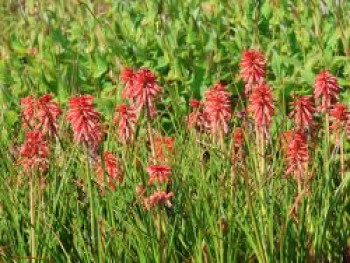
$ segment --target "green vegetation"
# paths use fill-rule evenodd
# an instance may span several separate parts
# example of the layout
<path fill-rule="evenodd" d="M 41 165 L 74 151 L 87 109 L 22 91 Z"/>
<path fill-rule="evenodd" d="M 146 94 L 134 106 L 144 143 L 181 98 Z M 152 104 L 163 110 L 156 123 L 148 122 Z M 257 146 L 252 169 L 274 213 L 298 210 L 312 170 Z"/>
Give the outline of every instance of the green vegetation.
<path fill-rule="evenodd" d="M 38 262 L 297 262 L 343 262 L 350 257 L 350 144 L 343 133 L 344 155 L 340 154 L 334 133 L 327 139 L 327 116 L 317 113 L 315 118 L 320 125 L 315 131 L 315 141 L 311 143 L 308 181 L 301 192 L 295 180 L 285 176 L 285 160 L 280 139 L 283 131 L 291 130 L 294 124 L 288 117 L 292 94 L 312 95 L 315 76 L 324 68 L 336 75 L 341 88 L 338 100 L 350 106 L 350 2 L 331 0 L 290 1 L 166 0 L 136 1 L 0 0 L 0 159 L 0 262 L 26 262 L 33 254 Z M 242 111 L 247 103 L 241 96 L 244 84 L 238 71 L 243 51 L 251 48 L 265 52 L 267 63 L 267 82 L 274 93 L 275 113 L 270 131 L 271 139 L 265 146 L 262 170 L 260 150 L 255 145 L 254 127 L 244 133 L 245 167 L 235 168 L 231 162 L 232 137 L 230 132 L 219 146 L 210 135 L 187 130 L 186 118 L 191 110 L 188 106 L 190 98 L 203 99 L 205 92 L 217 82 L 227 83 L 231 95 L 233 112 Z M 92 94 L 107 133 L 98 153 L 108 150 L 118 158 L 125 180 L 114 189 L 100 189 L 95 170 L 84 147 L 74 142 L 70 125 L 66 119 L 69 97 L 78 94 Z M 44 173 L 36 172 L 30 176 L 19 164 L 20 148 L 26 138 L 21 119 L 21 99 L 30 95 L 38 97 L 51 93 L 64 111 L 59 122 L 58 136 L 50 139 L 49 169 Z M 143 114 L 139 119 L 135 143 L 125 146 L 118 141 L 118 129 L 113 121 L 116 106 L 126 101 L 121 95 L 124 86 L 118 75 L 127 66 L 132 68 L 149 67 L 164 90 L 157 101 L 158 116 L 150 122 Z M 135 188 L 141 183 L 147 187 L 148 175 L 146 169 L 152 159 L 147 124 L 151 124 L 153 132 L 175 138 L 174 152 L 169 161 L 172 171 L 172 184 L 167 187 L 175 194 L 171 199 L 172 207 L 158 207 L 153 210 L 144 209 Z M 232 117 L 230 129 L 243 125 L 240 119 Z M 31 183 L 34 188 L 34 218 L 31 214 Z M 341 175 L 342 157 L 346 167 Z"/>

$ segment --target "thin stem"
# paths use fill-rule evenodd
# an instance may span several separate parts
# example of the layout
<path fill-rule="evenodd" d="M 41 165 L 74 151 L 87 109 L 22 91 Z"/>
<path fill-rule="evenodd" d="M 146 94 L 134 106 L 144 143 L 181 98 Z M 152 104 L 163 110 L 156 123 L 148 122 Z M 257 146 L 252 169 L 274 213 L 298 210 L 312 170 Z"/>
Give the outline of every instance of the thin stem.
<path fill-rule="evenodd" d="M 87 166 L 86 177 L 88 185 L 88 190 L 90 205 L 90 214 L 91 238 L 92 243 L 95 244 L 95 225 L 94 210 L 94 206 L 92 190 L 92 186 L 90 172 L 90 168 L 89 155 L 88 158 L 88 162 Z"/>
<path fill-rule="evenodd" d="M 330 130 L 329 125 L 330 127 L 329 122 L 329 113 L 327 112 L 325 116 L 326 128 L 327 144 L 327 149 L 329 149 L 330 139 Z"/>
<path fill-rule="evenodd" d="M 344 156 L 344 142 L 343 135 L 338 136 L 340 137 L 340 143 L 339 141 L 340 151 L 340 158 L 341 174 L 341 179 L 343 180 L 345 177 L 345 173 Z"/>
<path fill-rule="evenodd" d="M 31 252 L 31 261 L 34 262 L 35 262 L 36 253 L 35 248 L 36 250 L 35 237 L 35 192 L 34 194 L 35 188 L 35 182 L 34 173 L 32 173 L 32 175 L 30 177 L 30 216 L 31 228 L 30 232 Z"/>

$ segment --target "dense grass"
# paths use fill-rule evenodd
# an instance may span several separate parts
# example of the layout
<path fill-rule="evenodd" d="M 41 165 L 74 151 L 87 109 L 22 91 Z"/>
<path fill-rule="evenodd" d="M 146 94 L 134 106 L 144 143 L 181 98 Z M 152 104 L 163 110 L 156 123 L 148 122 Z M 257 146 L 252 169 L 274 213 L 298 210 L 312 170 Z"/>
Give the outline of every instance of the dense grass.
<path fill-rule="evenodd" d="M 17 163 L 19 145 L 23 143 L 24 135 L 20 120 L 20 99 L 31 94 L 53 93 L 63 108 L 67 108 L 67 101 L 72 94 L 93 94 L 108 132 L 99 152 L 106 149 L 118 156 L 126 180 L 114 191 L 108 191 L 102 195 L 96 182 L 96 170 L 91 168 L 84 148 L 74 143 L 69 126 L 62 115 L 58 137 L 50 142 L 51 155 L 49 169 L 45 175 L 35 174 L 35 250 L 38 260 L 57 262 L 207 262 L 312 262 L 340 262 L 350 255 L 349 142 L 345 140 L 345 177 L 341 180 L 339 155 L 333 139 L 328 143 L 323 115 L 316 115 L 321 126 L 316 133 L 316 145 L 312 148 L 309 169 L 311 184 L 308 193 L 303 195 L 294 218 L 291 211 L 298 193 L 297 183 L 291 178 L 286 178 L 284 159 L 280 141 L 281 133 L 293 127 L 287 116 L 292 92 L 299 94 L 312 94 L 315 75 L 322 69 L 327 69 L 337 76 L 342 88 L 339 101 L 350 105 L 350 24 L 350 3 L 346 1 L 154 1 L 98 1 L 94 4 L 87 1 L 1 1 L 0 8 L 0 110 L 0 259 L 6 262 L 20 262 L 30 258 L 31 252 L 30 196 L 28 175 Z M 266 148 L 266 171 L 260 172 L 259 165 L 260 157 L 256 149 L 253 129 L 246 132 L 244 149 L 246 156 L 244 169 L 236 169 L 236 176 L 232 178 L 230 155 L 232 142 L 229 134 L 225 139 L 223 147 L 218 147 L 207 134 L 201 135 L 186 130 L 185 118 L 189 111 L 188 102 L 190 97 L 202 98 L 204 91 L 218 81 L 227 82 L 235 111 L 243 109 L 246 103 L 241 97 L 243 85 L 238 73 L 242 50 L 252 47 L 258 48 L 266 53 L 268 61 L 268 81 L 274 92 L 276 113 L 271 131 L 271 141 Z M 148 144 L 146 118 L 141 118 L 136 143 L 131 147 L 122 146 L 118 141 L 116 128 L 112 121 L 115 106 L 124 100 L 120 97 L 122 86 L 117 76 L 124 66 L 138 67 L 145 66 L 154 70 L 164 90 L 158 103 L 158 116 L 152 123 L 153 131 L 176 138 L 174 155 L 170 162 L 173 172 L 173 207 L 149 211 L 143 209 L 135 190 L 138 184 L 148 182 L 146 168 L 150 161 L 150 150 Z M 233 117 L 231 127 L 242 126 L 241 121 Z M 162 221 L 162 243 L 159 237 L 159 217 Z M 165 251 L 165 260 L 158 256 Z"/>

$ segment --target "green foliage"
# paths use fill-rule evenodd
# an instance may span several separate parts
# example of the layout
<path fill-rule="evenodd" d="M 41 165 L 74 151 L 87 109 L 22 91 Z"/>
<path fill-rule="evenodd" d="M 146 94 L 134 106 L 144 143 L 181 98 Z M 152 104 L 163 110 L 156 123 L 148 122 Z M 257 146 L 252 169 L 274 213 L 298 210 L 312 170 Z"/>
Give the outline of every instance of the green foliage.
<path fill-rule="evenodd" d="M 156 72 L 159 82 L 164 88 L 163 100 L 159 104 L 160 116 L 153 125 L 163 133 L 176 136 L 176 153 L 172 163 L 174 178 L 174 207 L 163 211 L 165 220 L 166 258 L 168 262 L 205 262 L 205 254 L 214 262 L 295 262 L 320 261 L 339 262 L 350 245 L 349 188 L 350 172 L 340 181 L 338 156 L 328 155 L 328 144 L 318 145 L 310 168 L 314 177 L 310 195 L 305 195 L 299 205 L 298 223 L 289 215 L 297 192 L 295 182 L 284 178 L 283 161 L 278 139 L 282 131 L 290 125 L 286 119 L 287 105 L 292 93 L 311 94 L 315 75 L 322 69 L 328 69 L 337 76 L 343 89 L 340 100 L 350 105 L 350 1 L 289 1 L 171 0 L 133 1 L 34 0 L 18 1 L 0 1 L 0 153 L 0 257 L 3 262 L 25 261 L 30 255 L 29 237 L 30 227 L 28 177 L 16 164 L 18 145 L 24 140 L 20 125 L 20 99 L 30 94 L 53 93 L 63 108 L 72 94 L 95 94 L 97 109 L 103 114 L 105 123 L 111 125 L 115 106 L 122 101 L 119 71 L 126 66 L 135 67 L 147 66 Z M 66 129 L 67 125 L 62 118 L 60 137 L 62 141 L 53 150 L 50 168 L 45 177 L 45 188 L 37 181 L 37 223 L 35 227 L 38 260 L 58 262 L 156 262 L 159 256 L 157 231 L 152 213 L 143 210 L 135 191 L 137 184 L 146 180 L 145 168 L 149 161 L 145 131 L 141 130 L 134 149 L 123 149 L 116 139 L 113 127 L 103 147 L 112 151 L 121 159 L 126 181 L 115 191 L 100 195 L 98 186 L 93 183 L 88 191 L 78 185 L 79 180 L 91 181 L 85 153 L 72 143 Z M 230 181 L 230 163 L 216 147 L 200 146 L 196 137 L 184 132 L 184 123 L 189 97 L 201 98 L 206 89 L 218 81 L 226 82 L 236 99 L 243 86 L 238 73 L 241 51 L 253 47 L 258 48 L 266 53 L 268 60 L 268 81 L 273 89 L 279 114 L 274 118 L 278 121 L 273 128 L 273 144 L 268 150 L 270 167 L 263 180 L 258 180 L 256 165 L 258 157 L 250 138 L 246 138 L 248 155 L 246 172 L 237 178 L 233 191 Z M 349 143 L 344 151 L 349 161 Z M 322 133 L 320 139 L 326 141 Z"/>

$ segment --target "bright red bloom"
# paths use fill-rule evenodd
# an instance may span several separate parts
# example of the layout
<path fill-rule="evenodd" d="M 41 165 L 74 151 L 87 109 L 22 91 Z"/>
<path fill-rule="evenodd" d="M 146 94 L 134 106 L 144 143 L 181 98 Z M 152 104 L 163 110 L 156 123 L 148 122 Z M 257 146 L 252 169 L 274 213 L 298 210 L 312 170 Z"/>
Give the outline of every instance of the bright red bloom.
<path fill-rule="evenodd" d="M 124 71 L 122 76 L 123 80 L 126 84 L 123 94 L 124 97 L 130 100 L 138 111 L 145 107 L 149 109 L 151 116 L 155 115 L 156 111 L 154 104 L 154 100 L 157 95 L 162 89 L 156 82 L 156 78 L 154 74 L 147 68 L 142 68 L 136 72 Z"/>
<path fill-rule="evenodd" d="M 240 127 L 236 127 L 234 131 L 234 141 L 233 143 L 236 148 L 241 148 L 243 144 L 244 140 L 244 133 L 242 128 Z"/>
<path fill-rule="evenodd" d="M 42 172 L 46 171 L 48 165 L 49 149 L 47 143 L 44 138 L 44 133 L 40 131 L 26 131 L 26 137 L 25 141 L 20 150 L 21 159 L 18 163 L 23 166 L 26 171 L 34 171 L 37 169 Z"/>
<path fill-rule="evenodd" d="M 307 129 L 312 125 L 313 121 L 313 115 L 315 111 L 315 109 L 311 101 L 310 100 L 311 96 L 307 96 L 306 95 L 302 96 L 298 96 L 291 104 L 293 107 L 293 111 L 289 114 L 289 118 L 293 120 L 295 124 L 297 129 Z"/>
<path fill-rule="evenodd" d="M 233 141 L 231 157 L 231 161 L 234 165 L 235 162 L 243 159 L 243 152 L 244 134 L 243 129 L 240 127 L 236 127 L 233 134 Z"/>
<path fill-rule="evenodd" d="M 105 179 L 105 174 L 103 169 L 101 157 L 96 164 L 97 171 L 98 181 L 97 181 L 99 185 L 103 185 L 105 180 L 111 188 L 111 189 L 115 190 L 116 188 L 116 184 L 117 180 L 120 184 L 122 182 L 123 178 L 120 171 L 118 161 L 116 157 L 111 153 L 107 151 L 103 154 L 104 160 L 104 168 L 106 172 L 106 177 Z"/>
<path fill-rule="evenodd" d="M 190 99 L 189 104 L 190 107 L 195 108 L 199 108 L 201 105 L 202 104 L 201 101 L 194 99 Z"/>
<path fill-rule="evenodd" d="M 247 50 L 243 52 L 242 57 L 240 64 L 240 73 L 241 77 L 246 84 L 245 89 L 245 94 L 248 95 L 251 91 L 254 86 L 259 83 L 263 81 L 266 73 L 266 61 L 264 53 L 261 52 L 256 50 Z"/>
<path fill-rule="evenodd" d="M 340 91 L 340 87 L 338 84 L 337 78 L 328 71 L 324 70 L 317 75 L 315 79 L 314 86 L 314 92 L 315 100 L 320 100 L 320 110 L 323 112 L 327 112 L 333 103 L 335 103 L 338 99 L 338 95 Z"/>
<path fill-rule="evenodd" d="M 166 165 L 150 165 L 147 167 L 147 171 L 148 173 L 150 178 L 149 179 L 148 184 L 152 184 L 156 181 L 159 183 L 157 184 L 167 183 L 171 181 L 171 170 L 170 166 Z"/>
<path fill-rule="evenodd" d="M 47 131 L 50 135 L 53 134 L 57 134 L 58 126 L 58 121 L 59 117 L 62 113 L 62 110 L 60 109 L 58 104 L 54 101 L 53 102 L 53 97 L 49 94 L 47 94 L 38 99 L 36 103 L 37 109 L 36 116 L 38 119 L 43 131 L 46 133 Z"/>
<path fill-rule="evenodd" d="M 269 85 L 262 83 L 255 87 L 249 99 L 249 103 L 248 110 L 252 116 L 254 120 L 256 129 L 261 130 L 258 132 L 263 132 L 267 133 L 270 126 L 272 122 L 272 116 L 274 113 L 273 95 Z"/>
<path fill-rule="evenodd" d="M 69 102 L 69 109 L 67 115 L 67 119 L 70 123 L 74 134 L 74 138 L 76 142 L 84 144 L 93 150 L 96 150 L 98 146 L 102 139 L 103 134 L 100 122 L 100 114 L 93 108 L 94 104 L 93 102 L 94 98 L 92 95 L 84 95 L 80 96 L 76 96 L 71 98 Z"/>
<path fill-rule="evenodd" d="M 229 129 L 229 122 L 231 118 L 231 102 L 230 98 L 231 94 L 225 90 L 226 86 L 220 84 L 216 84 L 213 88 L 205 92 L 204 110 L 203 112 L 208 118 L 209 123 L 208 124 L 212 134 L 217 134 L 221 131 L 227 133 Z"/>
<path fill-rule="evenodd" d="M 174 196 L 173 192 L 168 193 L 164 191 L 160 190 L 157 190 L 149 197 L 148 202 L 148 203 L 151 209 L 152 209 L 156 206 L 160 206 L 164 204 L 165 204 L 170 208 L 172 207 L 172 203 L 170 202 L 170 198 Z"/>
<path fill-rule="evenodd" d="M 203 111 L 202 107 L 203 103 L 200 101 L 195 99 L 191 99 L 189 103 L 189 106 L 193 108 L 195 110 L 189 114 L 187 118 L 187 128 L 190 130 L 194 128 L 200 130 L 200 131 L 204 130 L 205 127 L 209 126 L 209 121 L 207 117 L 206 119 L 207 114 L 204 114 Z"/>
<path fill-rule="evenodd" d="M 156 137 L 154 141 L 155 151 L 157 162 L 162 163 L 166 163 L 169 161 L 171 153 L 172 155 L 174 148 L 175 137 Z"/>
<path fill-rule="evenodd" d="M 206 127 L 209 126 L 207 118 L 205 118 L 205 115 L 204 115 L 202 110 L 200 108 L 199 110 L 192 112 L 188 115 L 187 120 L 187 128 L 190 130 L 194 128 L 195 128 L 201 131 L 202 130 Z"/>
<path fill-rule="evenodd" d="M 307 163 L 308 165 L 309 157 L 307 139 L 305 132 L 301 130 L 298 130 L 293 133 L 292 137 L 288 143 L 286 161 L 287 159 L 287 166 L 286 175 L 289 175 L 293 173 L 296 179 L 302 179 L 305 174 Z"/>
<path fill-rule="evenodd" d="M 336 130 L 346 129 L 347 115 L 349 114 L 347 111 L 347 106 L 346 104 L 338 103 L 333 106 L 330 112 L 331 120 L 332 120 L 331 129 Z"/>
<path fill-rule="evenodd" d="M 129 106 L 125 104 L 122 104 L 116 107 L 116 116 L 114 120 L 114 122 L 118 125 L 118 129 L 119 139 L 123 144 L 126 144 L 132 142 L 134 137 L 135 127 L 136 121 L 137 119 L 135 109 L 131 106 Z"/>
<path fill-rule="evenodd" d="M 282 149 L 285 154 L 287 154 L 288 148 L 288 146 L 292 139 L 294 135 L 294 131 L 290 130 L 291 131 L 285 131 L 281 134 L 280 138 Z"/>
<path fill-rule="evenodd" d="M 121 82 L 127 86 L 131 86 L 133 84 L 135 75 L 134 71 L 128 67 L 127 67 L 121 72 L 120 77 L 121 80 L 123 81 Z"/>
<path fill-rule="evenodd" d="M 33 130 L 43 131 L 44 133 L 48 132 L 50 136 L 51 135 L 57 134 L 58 126 L 58 119 L 62 112 L 57 103 L 53 101 L 51 94 L 47 94 L 36 100 L 32 96 L 28 96 L 28 97 L 21 100 L 22 116 L 22 124 L 24 129 L 29 128 Z"/>
<path fill-rule="evenodd" d="M 35 126 L 35 122 L 33 122 L 35 113 L 35 101 L 33 97 L 31 96 L 27 96 L 29 97 L 23 98 L 21 100 L 21 109 L 22 117 L 21 115 L 22 125 L 25 130 L 28 126 L 31 128 L 34 126 Z"/>

